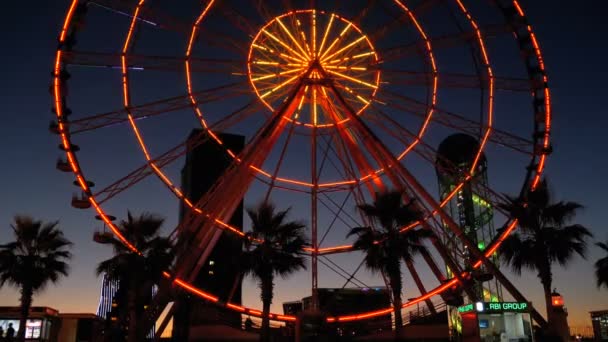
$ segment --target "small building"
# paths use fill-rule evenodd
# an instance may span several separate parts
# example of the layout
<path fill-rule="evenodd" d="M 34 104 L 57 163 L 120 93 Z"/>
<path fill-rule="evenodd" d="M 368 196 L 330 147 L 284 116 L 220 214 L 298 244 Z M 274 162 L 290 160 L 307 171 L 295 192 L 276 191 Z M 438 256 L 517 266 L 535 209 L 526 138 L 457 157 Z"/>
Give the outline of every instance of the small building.
<path fill-rule="evenodd" d="M 592 322 L 593 330 L 595 338 L 595 341 L 608 341 L 608 310 L 602 310 L 600 311 L 591 311 L 590 314 Z"/>
<path fill-rule="evenodd" d="M 25 333 L 25 338 L 29 341 L 52 342 L 57 340 L 57 333 L 59 326 L 60 320 L 58 311 L 52 308 L 46 307 L 31 307 L 30 310 L 29 318 L 26 322 Z M 0 326 L 6 335 L 9 325 L 13 328 L 16 336 L 20 328 L 20 307 L 0 307 Z"/>
<path fill-rule="evenodd" d="M 48 307 L 31 307 L 28 319 L 26 323 L 25 337 L 28 342 L 95 342 L 102 341 L 103 337 L 102 331 L 103 323 L 101 318 L 94 314 L 69 313 L 61 314 L 58 310 Z M 6 335 L 9 325 L 12 325 L 16 336 L 19 329 L 20 307 L 0 307 L 0 326 Z"/>
<path fill-rule="evenodd" d="M 331 316 L 338 316 L 371 311 L 387 308 L 391 305 L 390 294 L 386 287 L 373 287 L 371 288 L 320 288 L 317 290 L 319 305 L 319 309 L 324 315 Z M 347 336 L 356 337 L 377 333 L 383 330 L 391 330 L 391 313 L 362 321 L 334 323 L 323 327 L 323 329 L 330 329 L 325 332 L 335 339 Z M 324 318 L 314 313 L 311 314 L 313 307 L 312 296 L 308 296 L 297 302 L 288 302 L 283 304 L 285 314 L 293 314 L 297 315 L 304 320 L 311 320 L 306 324 L 311 327 L 314 322 L 324 322 Z"/>
<path fill-rule="evenodd" d="M 60 324 L 57 341 L 66 342 L 101 342 L 103 339 L 103 319 L 95 314 L 79 313 L 66 313 L 64 314 L 60 313 L 59 316 L 60 320 Z"/>
<path fill-rule="evenodd" d="M 530 315 L 531 306 L 525 302 L 477 302 L 458 307 L 458 312 L 460 317 L 459 328 L 461 329 L 462 341 L 471 342 L 476 342 L 492 340 L 497 341 L 533 341 L 533 336 L 532 323 Z"/>

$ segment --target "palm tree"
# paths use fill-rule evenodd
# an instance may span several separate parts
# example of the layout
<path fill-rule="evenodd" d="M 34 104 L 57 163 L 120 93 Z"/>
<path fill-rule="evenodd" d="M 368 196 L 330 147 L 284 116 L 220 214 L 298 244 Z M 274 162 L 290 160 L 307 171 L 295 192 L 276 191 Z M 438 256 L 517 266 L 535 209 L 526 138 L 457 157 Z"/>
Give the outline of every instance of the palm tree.
<path fill-rule="evenodd" d="M 608 288 L 608 241 L 604 242 L 599 242 L 595 244 L 602 249 L 606 253 L 606 256 L 600 259 L 595 263 L 596 273 L 597 285 L 599 289 L 602 285 Z"/>
<path fill-rule="evenodd" d="M 121 326 L 128 327 L 127 341 L 136 341 L 144 337 L 137 335 L 138 319 L 143 312 L 143 308 L 152 293 L 152 287 L 161 280 L 163 271 L 169 268 L 173 261 L 172 246 L 170 240 L 159 235 L 164 219 L 152 214 L 144 213 L 135 219 L 128 211 L 127 219 L 120 222 L 119 229 L 122 235 L 133 244 L 137 251 L 131 250 L 120 241 L 112 236 L 107 235 L 97 241 L 112 245 L 114 252 L 114 256 L 100 263 L 96 270 L 97 276 L 105 273 L 108 278 L 119 282 L 119 288 L 117 292 Z"/>
<path fill-rule="evenodd" d="M 16 240 L 0 246 L 0 289 L 5 283 L 20 289 L 21 296 L 20 300 L 21 304 L 19 329 L 17 336 L 20 341 L 24 340 L 26 322 L 33 299 L 33 295 L 43 290 L 49 282 L 57 283 L 60 278 L 68 275 L 69 267 L 68 262 L 72 255 L 69 250 L 72 243 L 64 237 L 62 231 L 57 228 L 58 222 L 43 223 L 28 216 L 15 216 L 14 222 L 11 226 Z"/>
<path fill-rule="evenodd" d="M 261 299 L 263 303 L 263 312 L 260 341 L 269 341 L 270 337 L 269 314 L 273 296 L 274 280 L 275 276 L 286 277 L 301 269 L 306 269 L 303 248 L 306 244 L 304 234 L 305 224 L 297 221 L 288 221 L 289 209 L 277 212 L 274 205 L 268 202 L 261 202 L 257 207 L 246 209 L 252 222 L 251 232 L 246 233 L 245 246 L 242 256 L 242 272 L 246 275 L 251 275 L 259 281 L 259 287 L 261 291 Z"/>
<path fill-rule="evenodd" d="M 395 321 L 396 337 L 400 336 L 403 323 L 401 315 L 401 301 L 402 284 L 400 260 L 404 259 L 406 263 L 412 262 L 414 256 L 423 249 L 422 240 L 430 236 L 430 232 L 423 230 L 409 230 L 400 234 L 400 228 L 408 225 L 420 218 L 420 214 L 412 208 L 412 202 L 404 204 L 402 198 L 404 194 L 400 191 L 392 190 L 377 194 L 373 204 L 364 204 L 357 206 L 370 220 L 375 226 L 376 230 L 371 227 L 357 227 L 352 229 L 347 236 L 356 235 L 357 239 L 352 246 L 365 252 L 365 266 L 373 272 L 381 272 L 388 277 L 392 293 Z"/>
<path fill-rule="evenodd" d="M 500 206 L 519 222 L 520 232 L 512 234 L 502 244 L 500 256 L 504 263 L 511 266 L 512 270 L 517 274 L 521 274 L 522 268 L 537 272 L 543 288 L 546 302 L 547 318 L 549 328 L 553 327 L 553 311 L 551 302 L 552 284 L 553 277 L 552 266 L 556 263 L 565 267 L 573 258 L 577 254 L 585 258 L 587 247 L 586 238 L 592 236 L 588 229 L 579 224 L 570 224 L 582 206 L 575 202 L 554 201 L 549 191 L 547 182 L 544 178 L 535 190 L 530 192 L 526 203 L 517 198 L 508 196 L 508 203 Z"/>

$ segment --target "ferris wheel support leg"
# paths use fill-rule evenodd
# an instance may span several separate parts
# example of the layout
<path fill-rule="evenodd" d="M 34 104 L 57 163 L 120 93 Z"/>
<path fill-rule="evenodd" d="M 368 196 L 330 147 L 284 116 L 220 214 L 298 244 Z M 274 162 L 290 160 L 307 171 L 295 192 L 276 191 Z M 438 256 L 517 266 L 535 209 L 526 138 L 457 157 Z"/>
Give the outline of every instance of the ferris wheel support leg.
<path fill-rule="evenodd" d="M 387 175 L 396 187 L 403 188 L 403 183 L 399 176 L 388 161 L 399 164 L 392 154 L 388 153 L 386 148 L 378 139 L 361 120 L 349 106 L 336 88 L 333 82 L 330 86 L 334 94 L 344 108 L 349 117 L 355 123 L 354 128 L 359 128 L 362 132 L 364 144 L 379 165 L 383 167 Z M 454 271 L 454 274 L 461 284 L 465 284 L 465 279 L 462 278 L 462 271 L 455 261 L 453 261 L 443 244 L 437 239 L 432 239 L 433 244 L 450 269 Z M 464 290 L 472 301 L 478 300 L 477 294 L 465 285 Z M 353 139 L 351 132 L 344 132 L 344 128 L 338 130 L 345 140 Z M 355 160 L 363 158 L 359 149 L 352 148 L 350 152 L 354 155 Z M 425 220 L 422 224 L 423 228 L 432 232 L 432 228 Z M 413 202 L 421 212 L 425 212 L 420 204 Z M 438 271 L 436 275 L 442 274 Z M 381 155 L 385 154 L 386 158 Z"/>
<path fill-rule="evenodd" d="M 175 304 L 173 304 L 161 323 L 161 324 L 155 332 L 154 337 L 154 342 L 157 342 L 161 340 L 161 337 L 171 319 L 172 319 L 175 307 Z"/>
<path fill-rule="evenodd" d="M 461 284 L 465 284 L 466 282 L 462 275 L 463 271 L 457 263 L 453 259 L 442 242 L 435 236 L 431 238 L 432 244 L 439 253 L 441 257 L 447 265 L 459 282 Z M 463 286 L 463 289 L 471 301 L 478 301 L 479 299 L 478 295 L 471 287 L 467 286 Z M 422 222 L 423 226 L 427 229 L 432 231 L 428 222 Z"/>
<path fill-rule="evenodd" d="M 463 231 L 441 207 L 441 206 L 426 190 L 417 180 L 394 156 L 388 149 L 362 120 L 355 113 L 338 91 L 334 83 L 330 83 L 333 92 L 341 103 L 349 117 L 354 121 L 356 127 L 362 130 L 363 136 L 367 138 L 377 149 L 376 151 L 380 153 L 380 159 L 385 161 L 390 161 L 389 168 L 385 168 L 385 171 L 397 172 L 410 187 L 434 210 L 436 210 L 442 220 L 447 226 L 463 243 L 473 255 L 476 258 L 484 264 L 488 269 L 516 300 L 528 302 L 521 292 L 519 292 L 516 288 L 478 248 L 464 233 Z M 532 315 L 535 321 L 542 326 L 546 325 L 545 319 L 540 315 L 536 309 L 532 308 Z"/>
<path fill-rule="evenodd" d="M 439 282 L 444 282 L 446 278 L 437 265 L 430 254 L 427 249 L 425 249 L 420 251 L 420 253 L 427 264 Z"/>
<path fill-rule="evenodd" d="M 371 174 L 373 169 L 365 157 L 359 153 L 359 148 L 355 144 L 353 136 L 346 129 L 342 129 L 338 123 L 340 120 L 337 114 L 333 108 L 328 102 L 326 96 L 321 96 L 320 103 L 326 113 L 329 113 L 336 128 L 336 136 L 340 138 L 336 140 L 338 158 L 343 164 L 345 168 L 351 172 L 351 176 L 355 177 L 355 166 L 360 174 Z M 381 192 L 386 190 L 384 185 L 378 177 L 372 181 L 367 181 L 363 182 L 366 186 L 373 198 L 377 192 Z M 357 183 L 356 188 L 358 192 L 354 192 L 357 205 L 365 204 L 363 193 L 361 189 L 361 183 Z M 390 283 L 385 273 L 381 272 L 386 288 L 391 291 Z M 363 221 L 366 225 L 371 226 L 371 224 L 363 213 L 360 213 Z M 355 164 L 349 163 L 346 155 L 350 155 Z"/>
<path fill-rule="evenodd" d="M 439 203 L 433 198 L 406 168 L 395 160 L 392 162 L 396 165 L 407 184 L 412 187 L 417 194 L 437 212 L 442 220 L 448 227 L 473 255 L 476 259 L 480 260 L 487 268 L 517 301 L 528 302 L 521 292 L 510 282 L 492 261 L 488 259 L 468 237 L 463 231 L 441 207 Z M 546 321 L 536 309 L 532 308 L 532 315 L 535 321 L 542 326 L 546 325 Z M 376 138 L 376 143 L 381 144 L 381 142 Z M 469 287 L 465 285 L 465 290 Z"/>
<path fill-rule="evenodd" d="M 405 263 L 415 283 L 419 290 L 421 295 L 425 295 L 427 292 L 424 286 L 416 269 L 412 260 L 405 260 Z M 433 304 L 431 300 L 426 298 L 425 303 L 432 314 L 434 315 L 437 313 Z"/>
<path fill-rule="evenodd" d="M 287 112 L 294 110 L 295 101 L 303 87 L 301 81 L 294 89 L 286 102 L 258 132 L 241 154 L 240 161 L 233 164 L 207 193 L 197 202 L 196 207 L 203 208 L 204 212 L 209 213 L 209 217 L 198 215 L 191 216 L 185 228 L 190 230 L 197 229 L 194 233 L 192 246 L 194 250 L 189 250 L 180 264 L 178 275 L 187 275 L 190 279 L 196 276 L 195 271 L 201 268 L 196 265 L 204 262 L 210 250 L 214 247 L 214 243 L 209 244 L 208 241 L 215 242 L 221 233 L 221 229 L 216 228 L 215 220 L 219 218 L 224 221 L 231 216 L 237 205 L 243 197 L 253 178 L 252 166 L 261 165 L 269 153 L 269 149 L 276 141 L 280 132 L 285 124 L 283 117 Z"/>
<path fill-rule="evenodd" d="M 318 184 L 317 165 L 317 145 L 316 126 L 314 126 L 312 135 L 311 136 L 311 176 L 312 174 L 311 180 L 314 185 L 311 191 L 311 241 L 313 250 L 311 254 L 312 282 L 312 302 L 313 310 L 315 311 L 319 310 L 318 283 L 318 238 L 317 233 L 318 215 L 317 204 L 318 188 L 316 185 Z"/>
<path fill-rule="evenodd" d="M 363 122 L 360 122 L 361 125 L 374 140 L 385 156 L 392 158 L 392 165 L 395 165 L 400 174 L 409 186 L 432 208 L 437 211 L 441 219 L 447 226 L 463 243 L 476 259 L 480 260 L 487 268 L 517 301 L 528 302 L 521 292 L 510 282 L 492 261 L 488 259 L 466 235 L 463 231 L 441 207 L 439 203 L 433 198 L 407 169 L 393 157 L 374 134 L 367 128 Z M 542 326 L 546 325 L 546 321 L 536 309 L 532 308 L 532 315 L 535 321 Z M 464 286 L 465 290 L 470 289 L 468 286 Z M 452 260 L 449 257 L 445 260 Z"/>
<path fill-rule="evenodd" d="M 270 120 L 264 124 L 243 152 L 239 163 L 233 163 L 230 167 L 209 191 L 194 206 L 201 209 L 201 213 L 197 215 L 190 213 L 178 228 L 182 228 L 184 233 L 193 235 L 184 244 L 182 251 L 186 251 L 178 256 L 175 269 L 173 273 L 183 279 L 194 279 L 200 266 L 213 248 L 222 231 L 217 226 L 216 219 L 226 221 L 233 213 L 237 204 L 243 197 L 245 192 L 253 178 L 251 167 L 257 165 L 261 165 L 269 153 L 269 149 L 276 141 L 285 123 L 282 116 L 288 111 L 293 110 L 293 103 L 302 88 L 302 82 L 299 82 L 282 108 L 276 112 Z M 161 286 L 150 307 L 144 314 L 145 318 L 143 324 L 139 327 L 143 333 L 149 330 L 169 302 L 171 296 L 172 284 Z M 172 278 L 171 283 L 176 279 Z"/>

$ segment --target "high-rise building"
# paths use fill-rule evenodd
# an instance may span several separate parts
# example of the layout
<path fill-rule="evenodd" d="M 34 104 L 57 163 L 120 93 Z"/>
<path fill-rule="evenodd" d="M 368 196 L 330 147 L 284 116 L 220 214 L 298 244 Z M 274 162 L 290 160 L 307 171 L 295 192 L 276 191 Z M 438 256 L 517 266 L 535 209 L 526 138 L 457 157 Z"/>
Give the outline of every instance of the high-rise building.
<path fill-rule="evenodd" d="M 120 286 L 120 281 L 116 279 L 112 279 L 104 272 L 102 279 L 102 284 L 100 294 L 100 299 L 97 311 L 97 316 L 102 318 L 105 322 L 105 327 L 106 333 L 117 330 L 120 331 L 121 327 L 116 326 L 119 320 L 118 318 L 121 313 L 120 311 L 123 310 L 123 316 L 126 312 L 126 300 L 124 294 L 124 290 L 121 291 Z M 147 337 L 150 338 L 154 338 L 154 334 L 157 326 L 153 325 Z M 152 286 L 151 296 L 146 299 L 149 300 L 155 295 L 158 289 L 156 285 Z"/>
<path fill-rule="evenodd" d="M 459 185 L 468 173 L 472 172 L 472 178 L 459 188 L 457 192 L 446 204 L 444 208 L 449 214 L 455 223 L 459 225 L 467 237 L 482 251 L 489 245 L 496 234 L 493 207 L 489 202 L 487 169 L 488 165 L 485 153 L 478 154 L 480 146 L 479 141 L 470 135 L 459 133 L 448 136 L 442 141 L 438 148 L 435 166 L 438 178 L 440 200 L 444 201 Z M 473 271 L 474 258 L 458 236 L 445 226 L 441 241 L 450 257 L 462 270 Z M 495 279 L 482 267 L 475 274 L 471 289 L 478 299 L 487 302 L 499 302 L 502 298 L 502 289 L 499 282 Z M 459 294 L 443 294 L 444 299 L 449 306 L 448 310 L 450 327 L 454 336 L 461 332 L 460 316 L 456 307 L 473 302 L 470 298 L 464 298 Z M 446 264 L 446 270 L 449 277 L 453 276 L 452 270 Z M 475 169 L 471 171 L 474 161 L 477 161 Z M 491 258 L 496 262 L 496 255 Z"/>
<path fill-rule="evenodd" d="M 595 341 L 608 341 L 608 310 L 602 310 L 596 311 L 589 312 L 592 320 L 593 330 L 595 338 Z"/>
<path fill-rule="evenodd" d="M 361 312 L 365 312 L 383 309 L 391 305 L 391 297 L 387 287 L 374 287 L 372 288 L 317 288 L 318 294 L 319 308 L 322 313 L 329 316 L 338 316 Z M 327 334 L 333 338 L 338 339 L 342 336 L 360 336 L 365 335 L 383 330 L 391 330 L 391 313 L 362 321 L 348 322 L 333 324 Z M 289 315 L 298 315 L 301 311 L 308 312 L 312 311 L 313 306 L 312 301 L 312 296 L 304 297 L 301 301 L 287 302 L 283 303 L 284 314 Z"/>
<path fill-rule="evenodd" d="M 112 309 L 113 300 L 115 295 L 118 290 L 119 284 L 119 280 L 111 279 L 104 273 L 102 278 L 102 282 L 100 294 L 100 300 L 98 306 L 97 312 L 97 316 L 98 316 L 106 320 Z"/>
<path fill-rule="evenodd" d="M 188 138 L 191 146 L 187 151 L 185 164 L 181 173 L 182 192 L 192 203 L 196 203 L 215 183 L 234 160 L 226 152 L 226 148 L 237 154 L 243 150 L 245 143 L 245 136 L 222 133 L 217 134 L 224 146 L 220 146 L 210 138 L 200 145 L 193 142 L 202 135 L 201 130 L 193 130 Z M 215 295 L 222 301 L 229 301 L 237 304 L 241 304 L 241 280 L 237 269 L 238 257 L 242 249 L 242 241 L 228 234 L 222 234 L 197 276 L 194 282 L 196 286 Z M 176 303 L 177 307 L 174 316 L 174 337 L 187 338 L 190 327 L 218 324 L 227 324 L 240 327 L 241 321 L 240 314 L 220 308 L 216 306 L 185 294 L 181 294 L 182 300 L 178 299 Z M 242 201 L 237 207 L 229 222 L 232 226 L 242 230 L 243 222 L 243 206 Z M 180 208 L 180 220 L 185 219 L 188 209 L 182 204 Z"/>

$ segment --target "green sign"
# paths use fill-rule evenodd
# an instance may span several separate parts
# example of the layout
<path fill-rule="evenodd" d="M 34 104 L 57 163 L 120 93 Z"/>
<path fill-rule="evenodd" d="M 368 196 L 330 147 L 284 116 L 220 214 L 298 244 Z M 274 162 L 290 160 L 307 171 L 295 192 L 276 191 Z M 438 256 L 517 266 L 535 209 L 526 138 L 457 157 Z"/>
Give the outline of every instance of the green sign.
<path fill-rule="evenodd" d="M 478 302 L 476 303 L 472 303 L 459 307 L 458 308 L 459 313 L 464 313 L 474 311 L 488 313 L 515 312 L 529 312 L 529 307 L 528 303 L 524 302 Z"/>
<path fill-rule="evenodd" d="M 475 304 L 471 303 L 464 306 L 458 307 L 458 311 L 461 313 L 470 312 L 468 311 L 473 311 L 474 307 L 474 305 Z"/>

